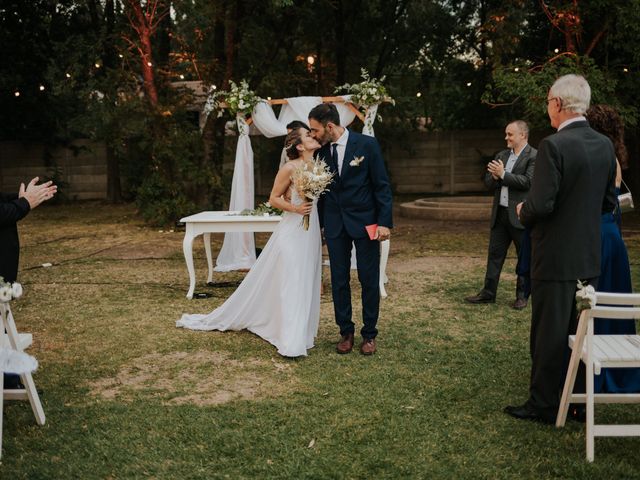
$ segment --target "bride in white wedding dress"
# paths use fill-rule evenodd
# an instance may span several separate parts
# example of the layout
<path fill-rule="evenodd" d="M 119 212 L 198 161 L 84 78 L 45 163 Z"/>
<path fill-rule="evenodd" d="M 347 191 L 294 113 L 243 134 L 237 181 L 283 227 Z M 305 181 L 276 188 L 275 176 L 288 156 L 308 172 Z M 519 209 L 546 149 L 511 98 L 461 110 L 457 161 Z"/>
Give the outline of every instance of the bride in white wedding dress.
<path fill-rule="evenodd" d="M 285 143 L 287 154 L 290 160 L 280 169 L 276 177 L 269 201 L 271 205 L 284 211 L 282 219 L 255 263 L 234 293 L 219 307 L 209 314 L 185 314 L 177 321 L 176 326 L 196 330 L 249 330 L 276 346 L 279 354 L 288 357 L 307 356 L 307 349 L 312 348 L 319 325 L 321 280 L 321 237 L 316 202 L 304 202 L 293 187 L 291 177 L 294 170 L 304 162 L 311 162 L 314 151 L 320 147 L 306 128 L 297 128 L 288 134 Z M 309 230 L 302 228 L 302 219 L 304 214 L 310 214 Z"/>

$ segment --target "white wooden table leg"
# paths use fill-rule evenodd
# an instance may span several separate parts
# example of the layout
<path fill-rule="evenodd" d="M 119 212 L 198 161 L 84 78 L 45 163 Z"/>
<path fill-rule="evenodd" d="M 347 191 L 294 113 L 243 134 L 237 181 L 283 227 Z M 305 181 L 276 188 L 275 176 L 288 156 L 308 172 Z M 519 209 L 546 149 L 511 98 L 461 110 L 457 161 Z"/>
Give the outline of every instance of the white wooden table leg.
<path fill-rule="evenodd" d="M 195 272 L 193 258 L 193 242 L 194 238 L 193 233 L 189 225 L 188 224 L 183 242 L 183 251 L 187 268 L 189 275 L 190 284 L 188 292 L 186 296 L 187 299 L 192 299 L 195 288 Z"/>
<path fill-rule="evenodd" d="M 385 240 L 381 242 L 380 270 L 380 281 L 379 279 L 380 293 L 381 297 L 385 298 L 388 296 L 386 290 L 385 285 L 388 281 L 388 278 L 386 274 L 386 268 L 388 260 L 390 247 L 390 240 Z"/>
<path fill-rule="evenodd" d="M 203 236 L 206 255 L 208 266 L 208 272 L 207 283 L 212 283 L 213 279 L 213 265 L 211 245 L 211 240 L 210 242 L 211 234 L 209 233 L 204 233 Z"/>

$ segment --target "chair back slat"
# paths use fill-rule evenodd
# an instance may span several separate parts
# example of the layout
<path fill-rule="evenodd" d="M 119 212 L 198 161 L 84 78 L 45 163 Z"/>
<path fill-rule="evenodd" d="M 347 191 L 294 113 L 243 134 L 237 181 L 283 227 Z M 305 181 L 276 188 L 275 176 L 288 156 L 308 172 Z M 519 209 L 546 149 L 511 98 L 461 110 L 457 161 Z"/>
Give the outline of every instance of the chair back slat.
<path fill-rule="evenodd" d="M 598 305 L 587 311 L 591 318 L 603 318 L 615 320 L 618 319 L 624 320 L 633 319 L 640 319 L 640 308 L 636 307 L 624 307 L 604 306 Z"/>
<path fill-rule="evenodd" d="M 618 293 L 600 292 L 596 292 L 597 304 L 619 305 L 632 306 L 640 306 L 640 294 Z"/>

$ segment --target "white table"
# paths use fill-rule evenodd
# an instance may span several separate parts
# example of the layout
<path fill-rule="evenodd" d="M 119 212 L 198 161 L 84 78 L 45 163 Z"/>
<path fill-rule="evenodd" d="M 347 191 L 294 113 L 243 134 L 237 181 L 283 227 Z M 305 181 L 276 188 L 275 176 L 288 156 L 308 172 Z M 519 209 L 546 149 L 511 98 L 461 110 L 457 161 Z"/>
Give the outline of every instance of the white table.
<path fill-rule="evenodd" d="M 280 221 L 282 216 L 259 216 L 239 215 L 235 212 L 225 211 L 206 211 L 180 219 L 185 225 L 185 236 L 183 242 L 183 250 L 190 280 L 190 285 L 186 297 L 192 300 L 196 282 L 193 258 L 193 241 L 198 235 L 203 235 L 205 249 L 208 265 L 208 283 L 212 282 L 213 276 L 213 263 L 210 238 L 211 233 L 236 232 L 273 232 Z M 386 273 L 386 267 L 388 259 L 390 244 L 389 240 L 384 240 L 381 244 L 380 273 L 380 291 L 382 298 L 387 296 L 384 284 L 388 281 Z"/>
<path fill-rule="evenodd" d="M 281 220 L 282 216 L 259 216 L 239 215 L 235 212 L 225 211 L 206 211 L 180 219 L 185 225 L 185 236 L 183 242 L 183 250 L 190 280 L 190 285 L 187 295 L 187 299 L 192 299 L 196 282 L 192 247 L 195 237 L 203 234 L 205 249 L 208 265 L 208 277 L 207 282 L 212 282 L 213 274 L 213 264 L 210 239 L 211 233 L 234 232 L 273 232 Z"/>

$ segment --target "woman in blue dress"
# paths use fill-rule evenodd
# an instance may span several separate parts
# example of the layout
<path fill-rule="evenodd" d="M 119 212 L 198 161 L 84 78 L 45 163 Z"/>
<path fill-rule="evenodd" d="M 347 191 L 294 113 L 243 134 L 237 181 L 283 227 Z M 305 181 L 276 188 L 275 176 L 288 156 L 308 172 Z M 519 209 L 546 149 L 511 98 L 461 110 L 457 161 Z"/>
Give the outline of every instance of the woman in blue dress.
<path fill-rule="evenodd" d="M 629 261 L 626 247 L 621 236 L 619 207 L 613 212 L 603 212 L 601 224 L 601 268 L 597 290 L 602 292 L 631 293 L 632 288 Z M 614 109 L 607 105 L 594 105 L 587 111 L 586 116 L 592 128 L 610 138 L 614 146 L 617 160 L 616 195 L 620 193 L 620 188 L 622 180 L 621 165 L 626 167 L 628 157 L 624 142 L 624 125 L 622 119 Z M 603 369 L 601 375 L 596 375 L 594 385 L 596 392 L 611 393 L 624 393 L 640 391 L 640 369 Z M 636 334 L 636 329 L 634 320 L 614 320 L 596 319 L 595 326 L 595 333 L 615 335 L 620 334 Z"/>

